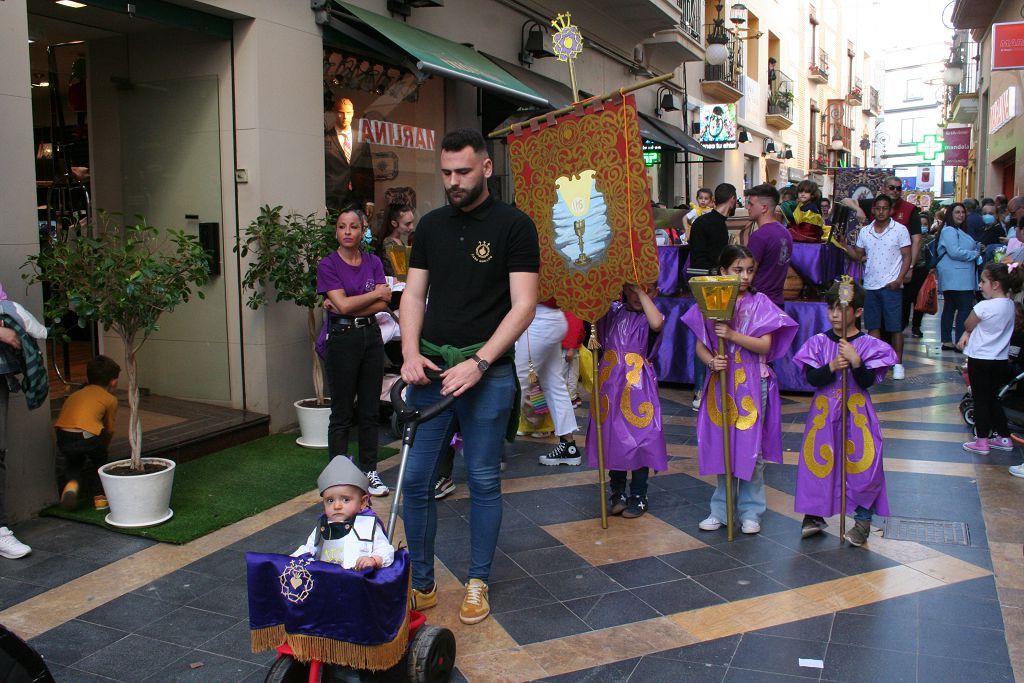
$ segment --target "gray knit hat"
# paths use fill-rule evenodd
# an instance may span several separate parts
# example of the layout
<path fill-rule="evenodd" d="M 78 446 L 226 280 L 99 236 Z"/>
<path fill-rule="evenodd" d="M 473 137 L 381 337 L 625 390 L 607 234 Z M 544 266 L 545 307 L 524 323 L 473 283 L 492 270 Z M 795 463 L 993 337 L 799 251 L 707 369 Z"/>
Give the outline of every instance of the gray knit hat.
<path fill-rule="evenodd" d="M 357 487 L 365 493 L 369 487 L 369 482 L 366 476 L 347 456 L 340 455 L 334 457 L 318 477 L 318 488 L 321 496 L 327 488 L 340 485 L 349 485 Z"/>

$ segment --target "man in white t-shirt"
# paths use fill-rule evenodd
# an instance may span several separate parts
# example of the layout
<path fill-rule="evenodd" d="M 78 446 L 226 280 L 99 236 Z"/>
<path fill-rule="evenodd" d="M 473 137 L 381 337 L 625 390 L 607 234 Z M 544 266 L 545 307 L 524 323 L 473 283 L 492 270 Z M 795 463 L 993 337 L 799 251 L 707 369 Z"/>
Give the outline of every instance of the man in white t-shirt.
<path fill-rule="evenodd" d="M 891 334 L 891 342 L 899 362 L 893 367 L 893 379 L 902 380 L 905 376 L 902 357 L 904 343 L 902 313 L 902 290 L 904 278 L 911 265 L 911 240 L 908 228 L 891 218 L 892 200 L 887 194 L 879 194 L 873 201 L 872 209 L 875 220 L 860 229 L 855 247 L 846 247 L 851 258 L 864 263 L 863 285 L 866 295 L 863 318 L 870 335 L 880 339 L 882 330 Z"/>

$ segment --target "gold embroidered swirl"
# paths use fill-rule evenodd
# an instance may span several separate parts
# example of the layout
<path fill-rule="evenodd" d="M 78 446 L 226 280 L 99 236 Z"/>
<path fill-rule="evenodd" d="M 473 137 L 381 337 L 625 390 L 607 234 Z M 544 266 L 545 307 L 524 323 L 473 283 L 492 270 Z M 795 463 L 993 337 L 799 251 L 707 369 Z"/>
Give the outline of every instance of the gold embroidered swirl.
<path fill-rule="evenodd" d="M 648 401 L 641 402 L 638 407 L 640 415 L 633 413 L 631 392 L 634 388 L 641 389 L 641 373 L 644 366 L 644 357 L 639 354 L 630 352 L 625 354 L 625 364 L 631 368 L 626 375 L 626 382 L 620 400 L 620 408 L 625 419 L 632 425 L 639 428 L 645 428 L 652 422 L 654 415 L 654 405 Z"/>
<path fill-rule="evenodd" d="M 824 463 L 819 463 L 814 454 L 814 448 L 817 432 L 825 427 L 829 416 L 828 397 L 820 394 L 815 400 L 814 408 L 820 411 L 813 419 L 804 441 L 802 449 L 803 460 L 809 471 L 817 478 L 824 478 L 832 472 L 835 463 L 833 448 L 828 444 L 820 445 L 819 454 Z M 868 418 L 858 410 L 866 405 L 866 400 L 862 393 L 853 393 L 848 397 L 847 406 L 856 428 L 861 431 L 863 446 L 863 455 L 856 463 L 849 458 L 856 453 L 856 446 L 853 440 L 848 438 L 845 445 L 846 467 L 847 475 L 858 474 L 870 468 L 876 456 L 876 448 L 870 431 L 867 427 Z"/>
<path fill-rule="evenodd" d="M 814 408 L 820 411 L 813 419 L 812 426 L 806 434 L 802 449 L 803 460 L 808 470 L 817 478 L 824 479 L 834 468 L 834 457 L 833 450 L 830 445 L 824 444 L 820 447 L 819 452 L 824 464 L 820 463 L 815 456 L 814 449 L 817 432 L 826 426 L 829 413 L 829 401 L 827 396 L 819 394 L 814 403 Z"/>
<path fill-rule="evenodd" d="M 861 393 L 855 393 L 849 396 L 847 404 L 855 426 L 860 430 L 863 442 L 863 455 L 858 461 L 854 462 L 849 459 L 855 451 L 853 442 L 848 440 L 846 453 L 847 475 L 861 473 L 870 468 L 876 458 L 876 449 L 871 433 L 867 426 L 868 420 L 866 415 L 858 411 L 858 408 L 864 408 L 866 404 L 866 398 Z"/>
<path fill-rule="evenodd" d="M 600 396 L 601 422 L 606 422 L 608 418 L 610 408 L 610 404 L 605 385 L 610 376 L 612 369 L 618 364 L 618 354 L 613 350 L 606 350 L 604 353 L 605 366 L 601 369 L 598 379 L 598 385 L 600 388 Z"/>
<path fill-rule="evenodd" d="M 740 408 L 745 412 L 741 415 L 733 396 L 726 394 L 725 403 L 729 424 L 742 431 L 748 430 L 756 424 L 758 417 L 758 410 L 755 402 L 751 396 L 744 397 L 740 403 Z M 716 426 L 722 427 L 722 414 L 718 398 L 718 381 L 713 377 L 709 383 L 708 416 Z M 738 382 L 735 386 L 739 386 Z"/>

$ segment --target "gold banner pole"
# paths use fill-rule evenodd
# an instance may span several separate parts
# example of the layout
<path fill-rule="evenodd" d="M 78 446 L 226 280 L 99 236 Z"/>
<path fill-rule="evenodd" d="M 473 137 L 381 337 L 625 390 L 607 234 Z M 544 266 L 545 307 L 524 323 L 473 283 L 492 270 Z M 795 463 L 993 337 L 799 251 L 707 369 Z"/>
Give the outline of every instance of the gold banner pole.
<path fill-rule="evenodd" d="M 841 484 L 841 504 L 839 537 L 840 545 L 845 544 L 847 505 L 847 455 L 846 451 L 848 408 L 848 371 L 844 368 L 841 375 L 841 438 L 839 451 Z M 852 279 L 848 276 L 843 276 L 839 285 L 839 302 L 842 314 L 842 332 L 841 339 L 847 342 L 847 309 L 853 297 Z"/>
<path fill-rule="evenodd" d="M 591 323 L 591 333 L 588 343 L 588 348 L 591 352 L 593 387 L 590 400 L 590 406 L 596 434 L 600 498 L 601 521 L 602 529 L 608 529 L 607 503 L 605 489 L 606 478 L 605 474 L 602 424 L 600 408 L 600 386 L 598 353 L 600 345 L 597 339 L 597 323 Z"/>
<path fill-rule="evenodd" d="M 719 399 L 721 403 L 723 450 L 724 465 L 726 482 L 727 528 L 727 539 L 731 542 L 734 537 L 734 488 L 731 467 L 731 459 L 732 453 L 730 439 L 730 422 L 728 416 L 728 403 L 726 399 L 728 390 L 727 369 L 722 369 L 719 373 Z M 725 341 L 719 336 L 717 354 L 725 357 Z"/>

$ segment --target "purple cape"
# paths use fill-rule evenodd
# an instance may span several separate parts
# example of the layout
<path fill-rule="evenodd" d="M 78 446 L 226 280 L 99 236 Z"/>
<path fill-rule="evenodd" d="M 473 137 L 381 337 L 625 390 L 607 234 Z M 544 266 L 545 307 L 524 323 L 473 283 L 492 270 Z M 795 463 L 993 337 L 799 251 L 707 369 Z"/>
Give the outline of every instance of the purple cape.
<path fill-rule="evenodd" d="M 841 479 L 835 457 L 841 437 L 841 375 L 837 372 L 834 381 L 815 392 L 805 426 L 805 435 L 800 454 L 796 487 L 795 510 L 800 513 L 829 517 L 840 512 Z M 857 506 L 874 509 L 881 516 L 889 516 L 883 465 L 883 440 L 875 411 L 869 394 L 860 388 L 852 376 L 848 376 L 847 423 L 847 513 L 853 513 Z M 862 334 L 852 342 L 865 367 L 875 371 L 877 381 L 883 380 L 889 367 L 898 362 L 894 350 L 885 342 Z M 838 345 L 825 334 L 818 334 L 807 341 L 794 357 L 794 362 L 809 367 L 823 367 L 838 355 Z"/>
<path fill-rule="evenodd" d="M 650 329 L 645 314 L 629 311 L 620 303 L 614 303 L 609 311 L 598 323 L 597 331 L 603 350 L 598 375 L 600 386 L 602 433 L 605 468 L 629 471 L 645 466 L 661 472 L 667 469 L 667 452 L 664 438 L 656 374 L 649 358 L 655 355 L 659 341 L 655 341 L 649 356 L 647 351 Z M 587 455 L 589 466 L 597 467 L 597 437 L 592 411 L 587 433 Z"/>
<path fill-rule="evenodd" d="M 731 327 L 742 334 L 755 337 L 772 334 L 770 352 L 762 357 L 732 342 L 725 343 L 729 364 L 727 371 L 729 392 L 726 398 L 730 435 L 732 475 L 744 480 L 751 480 L 758 455 L 767 461 L 782 462 L 781 416 L 781 401 L 775 372 L 765 364 L 768 394 L 766 410 L 762 412 L 761 389 L 762 364 L 784 356 L 797 332 L 798 324 L 761 293 L 742 295 L 737 302 Z M 724 474 L 721 401 L 718 395 L 719 374 L 709 372 L 706 376 L 697 424 L 699 470 L 702 475 Z M 692 306 L 681 318 L 700 342 L 712 352 L 717 352 L 718 339 L 714 332 L 714 322 L 705 320 L 698 306 Z"/>

